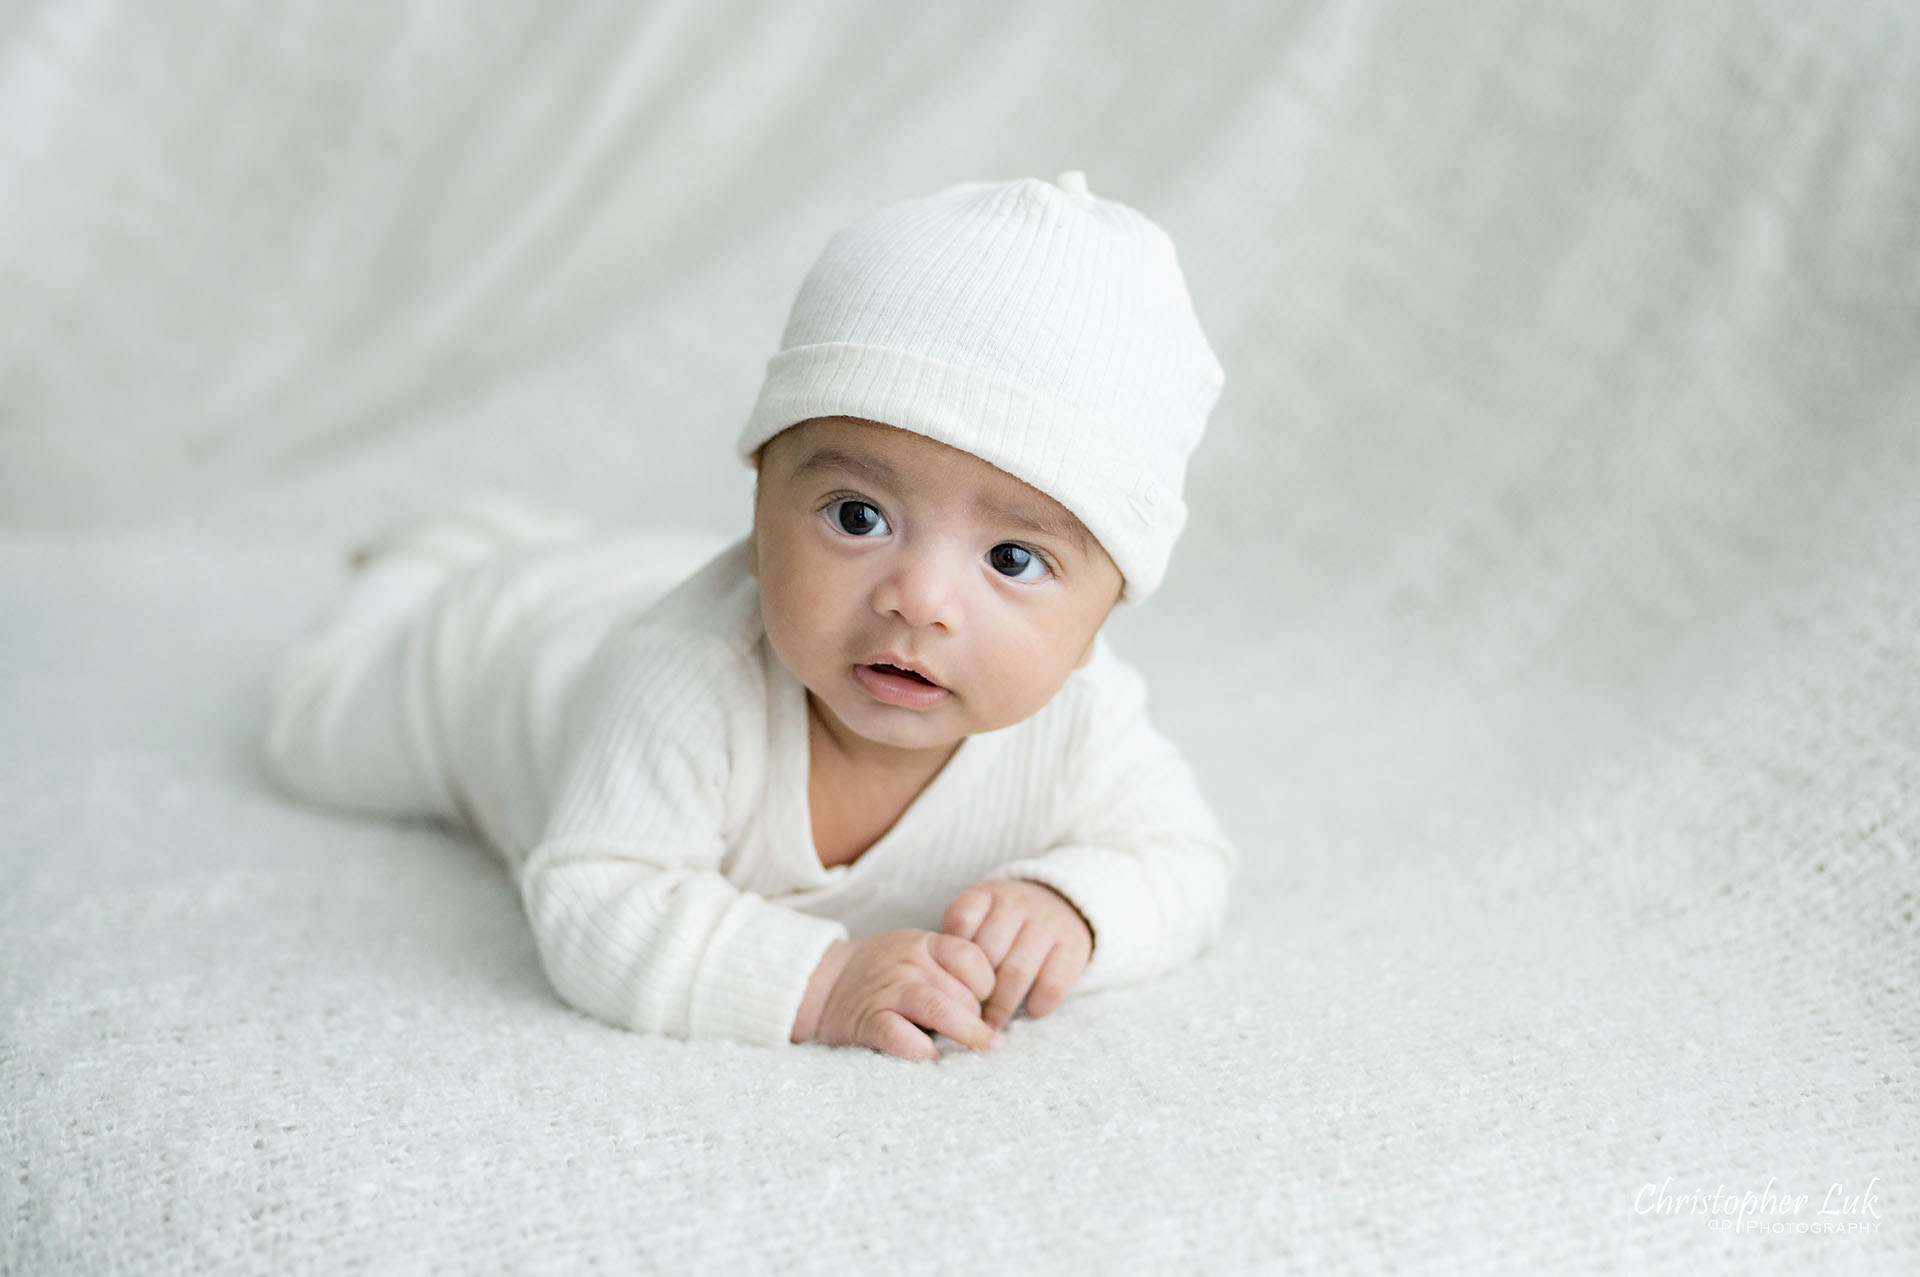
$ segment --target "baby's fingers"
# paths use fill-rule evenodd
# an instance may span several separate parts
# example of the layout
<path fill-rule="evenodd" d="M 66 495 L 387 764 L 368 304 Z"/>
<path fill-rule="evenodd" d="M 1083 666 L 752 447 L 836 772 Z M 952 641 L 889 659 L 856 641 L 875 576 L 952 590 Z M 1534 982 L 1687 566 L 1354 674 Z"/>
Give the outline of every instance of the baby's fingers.
<path fill-rule="evenodd" d="M 984 1018 L 997 1029 L 1011 1020 L 1047 961 L 1054 942 L 1044 929 L 1036 926 L 1023 929 L 1013 942 L 1005 958 L 998 967 L 995 983 L 983 1011 Z"/>
<path fill-rule="evenodd" d="M 976 1051 L 992 1049 L 996 1039 L 995 1031 L 978 1014 L 978 1002 L 970 999 L 966 1001 L 929 985 L 915 985 L 904 991 L 896 1009 L 913 1023 L 945 1036 Z"/>
<path fill-rule="evenodd" d="M 861 1039 L 862 1044 L 900 1058 L 921 1062 L 938 1060 L 940 1053 L 925 1033 L 911 1021 L 896 1011 L 882 1009 L 872 1017 Z"/>
<path fill-rule="evenodd" d="M 940 967 L 958 979 L 972 995 L 976 1003 L 984 1000 L 995 987 L 996 977 L 993 963 L 979 945 L 970 940 L 947 934 L 932 936 L 928 950 Z"/>
<path fill-rule="evenodd" d="M 969 940 L 974 938 L 981 924 L 991 913 L 994 902 L 991 892 L 978 884 L 964 889 L 950 902 L 943 916 L 941 931 L 946 934 Z"/>
<path fill-rule="evenodd" d="M 1028 994 L 1026 1004 L 1028 1015 L 1036 1018 L 1045 1016 L 1060 1006 L 1085 970 L 1087 962 L 1062 944 L 1052 950 Z"/>

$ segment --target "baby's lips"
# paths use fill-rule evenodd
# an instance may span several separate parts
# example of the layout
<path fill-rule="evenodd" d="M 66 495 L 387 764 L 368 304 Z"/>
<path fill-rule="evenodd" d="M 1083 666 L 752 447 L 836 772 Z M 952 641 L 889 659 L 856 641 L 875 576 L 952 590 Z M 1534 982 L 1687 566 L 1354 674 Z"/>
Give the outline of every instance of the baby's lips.
<path fill-rule="evenodd" d="M 914 662 L 908 661 L 887 652 L 864 664 L 870 667 L 898 676 L 910 676 L 936 687 L 944 686 L 934 676 L 932 672 Z"/>
<path fill-rule="evenodd" d="M 872 696 L 882 703 L 912 709 L 927 709 L 945 702 L 951 695 L 950 690 L 936 683 L 921 682 L 887 670 L 877 663 L 866 663 L 853 668 L 853 679 Z"/>

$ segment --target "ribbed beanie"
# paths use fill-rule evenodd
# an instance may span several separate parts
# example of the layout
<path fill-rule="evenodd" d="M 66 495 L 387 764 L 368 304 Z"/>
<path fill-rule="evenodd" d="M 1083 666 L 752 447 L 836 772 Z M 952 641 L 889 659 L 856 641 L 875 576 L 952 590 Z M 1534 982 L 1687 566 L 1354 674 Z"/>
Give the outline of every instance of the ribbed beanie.
<path fill-rule="evenodd" d="M 1125 577 L 1122 601 L 1136 604 L 1158 587 L 1188 512 L 1181 495 L 1187 463 L 1222 387 L 1223 372 L 1200 327 L 1172 243 L 1160 228 L 1130 206 L 1093 196 L 1079 171 L 1054 181 L 970 182 L 885 207 L 834 236 L 803 282 L 737 450 L 751 464 L 761 445 L 792 424 L 818 417 L 847 415 L 905 429 L 971 453 L 1047 494 L 1080 519 Z"/>

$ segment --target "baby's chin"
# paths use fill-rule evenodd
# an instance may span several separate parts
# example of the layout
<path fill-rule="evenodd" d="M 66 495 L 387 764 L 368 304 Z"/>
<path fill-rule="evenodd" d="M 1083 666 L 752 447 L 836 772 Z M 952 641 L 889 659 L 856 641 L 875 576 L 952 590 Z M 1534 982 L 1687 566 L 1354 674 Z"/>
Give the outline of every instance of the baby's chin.
<path fill-rule="evenodd" d="M 914 711 L 894 707 L 872 706 L 845 713 L 837 707 L 834 714 L 846 728 L 871 745 L 909 752 L 921 752 L 951 747 L 968 736 L 987 729 L 956 723 L 948 716 L 935 717 L 938 712 Z"/>
<path fill-rule="evenodd" d="M 983 717 L 966 711 L 951 701 L 934 711 L 916 711 L 882 705 L 862 706 L 845 713 L 837 706 L 834 714 L 848 729 L 872 745 L 912 752 L 920 752 L 949 748 L 970 737 L 1014 726 L 1031 716 L 1040 707 L 1019 716 Z"/>

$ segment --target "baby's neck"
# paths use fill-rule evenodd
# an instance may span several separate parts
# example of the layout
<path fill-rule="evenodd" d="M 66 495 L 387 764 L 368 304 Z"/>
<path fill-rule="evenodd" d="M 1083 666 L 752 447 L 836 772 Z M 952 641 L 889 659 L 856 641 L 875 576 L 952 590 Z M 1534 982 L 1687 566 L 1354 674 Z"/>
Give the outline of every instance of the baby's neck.
<path fill-rule="evenodd" d="M 922 751 L 890 750 L 861 741 L 867 748 L 845 749 L 840 732 L 816 709 L 809 694 L 809 740 L 808 797 L 813 839 L 818 857 L 827 868 L 853 862 L 884 836 L 957 752 L 959 742 Z"/>

